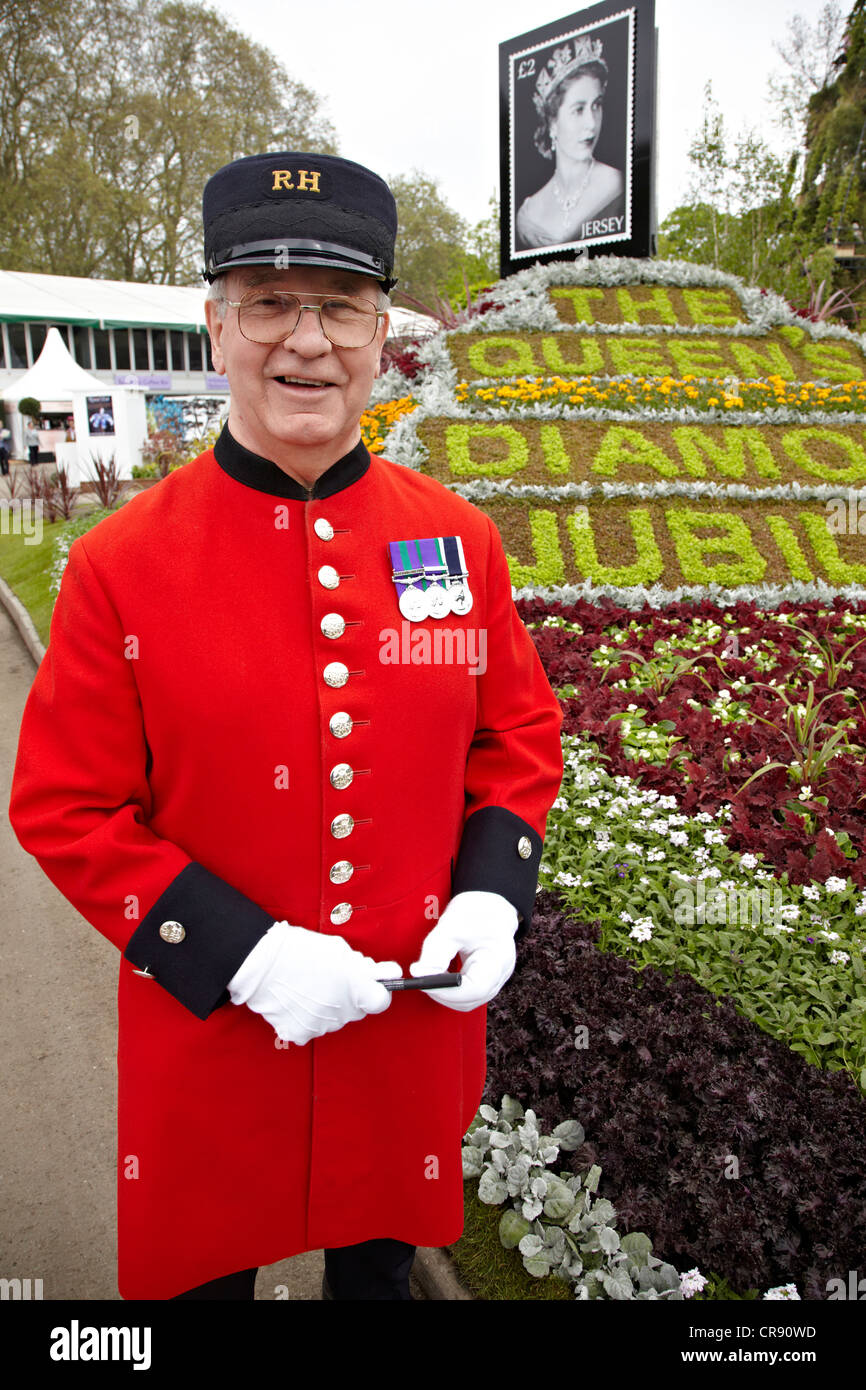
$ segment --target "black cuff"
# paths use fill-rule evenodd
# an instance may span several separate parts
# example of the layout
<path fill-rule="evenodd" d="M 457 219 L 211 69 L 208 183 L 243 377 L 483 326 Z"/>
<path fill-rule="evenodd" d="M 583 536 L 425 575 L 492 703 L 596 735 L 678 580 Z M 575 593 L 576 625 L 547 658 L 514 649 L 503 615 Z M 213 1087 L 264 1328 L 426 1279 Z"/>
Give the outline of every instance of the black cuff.
<path fill-rule="evenodd" d="M 215 1009 L 231 1000 L 226 986 L 248 955 L 277 919 L 197 862 L 188 864 L 163 893 L 138 926 L 123 954 L 136 968 L 147 969 L 156 981 L 197 1017 L 204 1021 Z M 166 934 L 179 936 L 178 923 L 183 933 L 180 940 L 164 939 L 159 930 L 166 923 L 174 929 Z"/>
<path fill-rule="evenodd" d="M 475 811 L 465 823 L 452 884 L 452 896 L 465 891 L 486 891 L 500 894 L 516 908 L 520 921 L 514 940 L 519 941 L 530 925 L 543 843 L 542 839 L 530 825 L 504 807 L 492 806 Z"/>

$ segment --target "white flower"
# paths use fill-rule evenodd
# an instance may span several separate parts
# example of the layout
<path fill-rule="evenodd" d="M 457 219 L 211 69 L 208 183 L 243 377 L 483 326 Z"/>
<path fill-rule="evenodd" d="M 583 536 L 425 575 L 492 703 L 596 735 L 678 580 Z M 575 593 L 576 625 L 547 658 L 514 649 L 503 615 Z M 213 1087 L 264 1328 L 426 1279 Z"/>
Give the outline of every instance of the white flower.
<path fill-rule="evenodd" d="M 707 1279 L 700 1274 L 699 1270 L 696 1267 L 680 1276 L 680 1289 L 684 1298 L 690 1298 L 696 1293 L 700 1293 L 707 1283 Z"/>
<path fill-rule="evenodd" d="M 586 816 L 582 816 L 580 817 L 575 817 L 573 822 L 576 827 L 581 828 L 588 828 L 592 823 L 591 817 Z"/>
<path fill-rule="evenodd" d="M 682 831 L 672 831 L 669 835 L 670 843 L 674 846 L 684 846 L 688 844 L 688 835 Z"/>
<path fill-rule="evenodd" d="M 758 862 L 756 856 L 750 853 L 748 853 L 740 856 L 740 866 L 745 869 L 754 869 L 757 865 Z"/>
<path fill-rule="evenodd" d="M 640 923 L 636 923 L 629 933 L 629 936 L 639 941 L 645 941 L 652 938 L 652 930 L 650 926 L 643 925 Z"/>
<path fill-rule="evenodd" d="M 790 1283 L 784 1286 L 779 1286 L 772 1288 L 763 1296 L 764 1300 L 796 1300 L 800 1301 L 800 1297 L 794 1283 Z"/>
<path fill-rule="evenodd" d="M 832 964 L 846 964 L 849 962 L 850 958 L 849 954 L 843 951 L 835 950 L 831 951 L 829 959 Z"/>
<path fill-rule="evenodd" d="M 842 892 L 846 890 L 848 886 L 847 881 L 837 877 L 829 877 L 825 883 L 825 888 L 827 892 L 836 893 Z"/>
<path fill-rule="evenodd" d="M 619 915 L 619 920 L 626 922 L 631 922 L 634 920 L 628 912 L 624 910 Z"/>
<path fill-rule="evenodd" d="M 807 885 L 803 887 L 802 892 L 804 897 L 811 901 L 818 901 L 820 898 L 820 889 L 816 886 Z"/>
<path fill-rule="evenodd" d="M 812 795 L 812 788 L 808 785 L 804 785 L 800 790 L 798 798 L 802 801 L 810 799 Z"/>
<path fill-rule="evenodd" d="M 835 941 L 840 939 L 840 934 L 836 932 L 822 929 L 820 934 L 826 937 L 827 940 Z"/>

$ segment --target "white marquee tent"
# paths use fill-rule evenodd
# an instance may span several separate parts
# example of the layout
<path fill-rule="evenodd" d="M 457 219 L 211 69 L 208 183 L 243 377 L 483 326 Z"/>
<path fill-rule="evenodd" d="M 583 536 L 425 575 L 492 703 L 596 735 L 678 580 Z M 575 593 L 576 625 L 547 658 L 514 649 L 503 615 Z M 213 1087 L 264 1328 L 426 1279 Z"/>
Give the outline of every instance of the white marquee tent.
<path fill-rule="evenodd" d="M 146 437 L 146 413 L 143 389 L 126 386 L 107 387 L 105 383 L 75 362 L 56 327 L 51 327 L 39 358 L 26 373 L 2 392 L 4 402 L 15 403 L 28 396 L 37 399 L 44 414 L 63 414 L 73 416 L 77 443 L 59 443 L 54 446 L 57 462 L 67 466 L 73 485 L 89 477 L 87 461 L 114 455 L 121 476 L 131 476 L 131 462 L 140 456 L 140 447 Z M 111 434 L 92 434 L 87 400 L 93 396 L 111 399 L 114 430 Z M 22 416 L 16 410 L 11 412 L 12 453 L 24 457 Z"/>

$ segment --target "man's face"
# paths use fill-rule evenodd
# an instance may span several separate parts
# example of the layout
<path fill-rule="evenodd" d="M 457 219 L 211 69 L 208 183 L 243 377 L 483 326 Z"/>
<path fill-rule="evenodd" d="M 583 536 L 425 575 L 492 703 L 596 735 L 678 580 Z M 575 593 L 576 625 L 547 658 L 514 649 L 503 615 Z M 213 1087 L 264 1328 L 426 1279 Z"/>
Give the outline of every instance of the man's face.
<path fill-rule="evenodd" d="M 332 463 L 354 448 L 360 436 L 359 419 L 368 402 L 388 327 L 387 317 L 379 320 L 376 335 L 367 347 L 347 349 L 333 346 L 323 334 L 317 314 L 302 312 L 293 334 L 286 341 L 269 345 L 250 342 L 239 332 L 237 308 L 227 307 L 223 321 L 218 320 L 214 303 L 206 302 L 206 319 L 211 338 L 214 367 L 228 377 L 231 396 L 229 426 L 235 440 L 259 455 L 279 461 L 288 448 L 302 451 L 300 457 L 313 458 L 324 454 Z M 304 295 L 334 294 L 364 299 L 377 309 L 377 285 L 371 278 L 335 269 L 315 267 L 272 270 L 266 267 L 249 267 L 229 272 L 223 279 L 227 299 L 237 301 L 253 286 L 296 293 L 304 303 Z"/>

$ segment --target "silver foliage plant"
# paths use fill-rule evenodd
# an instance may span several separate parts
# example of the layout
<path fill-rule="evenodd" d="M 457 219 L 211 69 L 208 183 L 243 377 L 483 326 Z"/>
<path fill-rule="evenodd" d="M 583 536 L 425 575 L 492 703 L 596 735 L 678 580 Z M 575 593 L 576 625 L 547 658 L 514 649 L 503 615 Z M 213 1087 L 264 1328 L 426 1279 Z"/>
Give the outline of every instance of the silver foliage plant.
<path fill-rule="evenodd" d="M 575 1299 L 656 1300 L 684 1300 L 678 1270 L 652 1255 L 652 1241 L 641 1231 L 620 1236 L 615 1227 L 616 1211 L 609 1201 L 596 1195 L 602 1168 L 595 1164 L 583 1175 L 549 1172 L 561 1152 L 575 1151 L 584 1142 L 584 1129 L 575 1119 L 562 1122 L 548 1135 L 540 1133 L 535 1112 L 506 1095 L 500 1110 L 483 1104 L 465 1137 L 462 1153 L 464 1179 L 478 1179 L 478 1197 L 491 1206 L 511 1200 L 499 1223 L 499 1237 L 504 1248 L 518 1248 L 527 1272 L 538 1279 L 552 1274 L 573 1285 Z"/>

